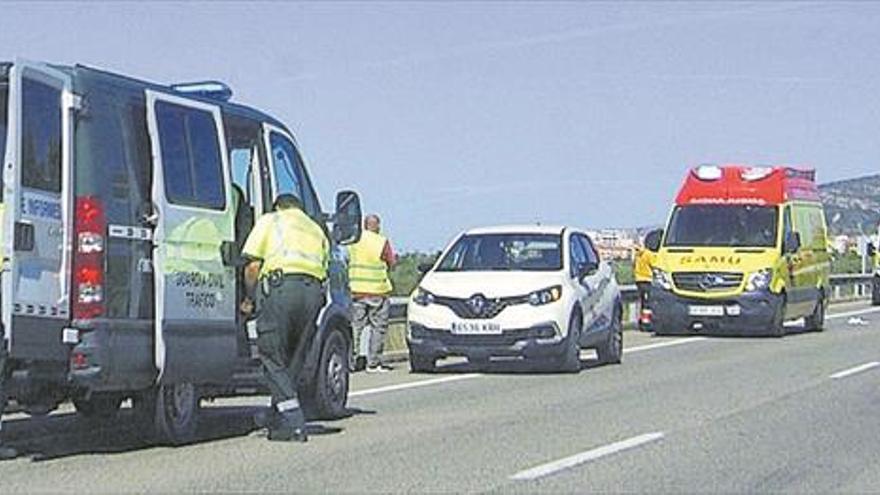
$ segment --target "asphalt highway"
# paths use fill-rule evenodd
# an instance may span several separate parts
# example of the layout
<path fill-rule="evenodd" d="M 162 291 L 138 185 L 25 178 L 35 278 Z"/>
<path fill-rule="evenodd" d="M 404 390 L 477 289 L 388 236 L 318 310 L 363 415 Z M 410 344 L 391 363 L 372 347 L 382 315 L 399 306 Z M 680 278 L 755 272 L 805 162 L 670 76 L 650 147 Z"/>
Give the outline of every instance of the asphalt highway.
<path fill-rule="evenodd" d="M 437 374 L 410 374 L 403 362 L 390 374 L 353 376 L 350 417 L 335 421 L 310 423 L 311 438 L 307 444 L 272 443 L 252 424 L 251 415 L 268 400 L 263 397 L 227 399 L 204 405 L 202 434 L 195 444 L 178 447 L 157 447 L 142 440 L 127 409 L 114 421 L 101 424 L 85 421 L 66 408 L 45 418 L 33 419 L 18 414 L 7 416 L 4 431 L 24 455 L 0 465 L 0 486 L 3 492 L 119 493 L 124 492 L 549 492 L 879 492 L 880 483 L 880 312 L 863 305 L 834 306 L 824 333 L 806 333 L 793 325 L 785 338 L 658 338 L 636 332 L 626 332 L 623 364 L 599 367 L 591 350 L 582 353 L 582 371 L 576 374 L 533 373 L 520 363 L 494 363 L 489 370 L 475 370 L 460 362 L 445 363 Z M 852 317 L 863 318 L 865 325 L 850 323 Z"/>

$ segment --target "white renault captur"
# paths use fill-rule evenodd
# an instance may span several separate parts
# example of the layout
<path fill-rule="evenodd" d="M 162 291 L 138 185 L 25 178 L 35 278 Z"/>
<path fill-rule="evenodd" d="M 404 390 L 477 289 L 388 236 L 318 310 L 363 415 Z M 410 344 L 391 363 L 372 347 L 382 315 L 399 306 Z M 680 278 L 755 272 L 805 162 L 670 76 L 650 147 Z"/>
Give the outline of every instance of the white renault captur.
<path fill-rule="evenodd" d="M 546 360 L 557 369 L 574 372 L 580 369 L 580 348 L 596 348 L 600 362 L 620 363 L 622 347 L 622 307 L 619 289 L 609 264 L 601 260 L 588 235 L 583 231 L 561 226 L 526 225 L 472 229 L 461 234 L 448 246 L 432 267 L 425 267 L 425 275 L 411 297 L 408 306 L 407 336 L 412 371 L 433 371 L 438 357 L 465 356 L 471 363 L 484 364 L 492 357 L 514 357 Z"/>

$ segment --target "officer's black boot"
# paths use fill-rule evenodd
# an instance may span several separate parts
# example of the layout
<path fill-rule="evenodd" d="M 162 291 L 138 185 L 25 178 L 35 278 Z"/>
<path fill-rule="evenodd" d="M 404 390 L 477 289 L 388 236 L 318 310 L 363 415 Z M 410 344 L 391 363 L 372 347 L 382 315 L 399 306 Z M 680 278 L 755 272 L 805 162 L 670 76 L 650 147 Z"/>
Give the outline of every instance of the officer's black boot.
<path fill-rule="evenodd" d="M 305 419 L 302 410 L 299 408 L 280 413 L 278 422 L 274 425 L 270 425 L 269 430 L 268 439 L 272 441 L 286 441 L 307 442 L 308 438 Z"/>
<path fill-rule="evenodd" d="M 13 459 L 17 457 L 19 453 L 16 449 L 1 442 L 0 443 L 0 461 L 5 460 L 9 460 Z"/>

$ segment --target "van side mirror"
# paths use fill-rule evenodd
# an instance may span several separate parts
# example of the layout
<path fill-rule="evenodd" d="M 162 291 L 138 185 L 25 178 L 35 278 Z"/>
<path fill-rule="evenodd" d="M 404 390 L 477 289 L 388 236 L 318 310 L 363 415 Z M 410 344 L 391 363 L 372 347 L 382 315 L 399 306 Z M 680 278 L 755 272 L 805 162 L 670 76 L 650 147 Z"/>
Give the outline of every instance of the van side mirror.
<path fill-rule="evenodd" d="M 783 254 L 795 254 L 800 250 L 801 246 L 801 240 L 799 232 L 787 232 L 783 244 Z"/>
<path fill-rule="evenodd" d="M 333 223 L 332 236 L 334 241 L 340 245 L 347 245 L 355 243 L 360 240 L 362 225 L 362 212 L 359 197 L 355 191 L 339 191 L 336 197 L 336 209 L 331 219 Z"/>
<path fill-rule="evenodd" d="M 650 251 L 655 253 L 659 251 L 661 246 L 661 242 L 664 234 L 664 229 L 657 229 L 650 232 L 646 235 L 644 243 L 646 248 Z"/>

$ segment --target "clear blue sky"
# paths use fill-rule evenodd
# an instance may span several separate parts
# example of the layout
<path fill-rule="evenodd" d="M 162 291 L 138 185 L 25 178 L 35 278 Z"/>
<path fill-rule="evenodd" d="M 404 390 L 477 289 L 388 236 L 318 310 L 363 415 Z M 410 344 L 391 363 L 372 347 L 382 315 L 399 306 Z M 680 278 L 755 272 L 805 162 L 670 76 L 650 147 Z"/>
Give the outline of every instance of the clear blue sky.
<path fill-rule="evenodd" d="M 703 162 L 792 163 L 816 166 L 821 182 L 878 172 L 880 147 L 880 3 L 598 3 L 536 3 L 404 2 L 378 3 L 3 3 L 0 7 L 0 60 L 21 57 L 64 63 L 80 62 L 162 82 L 217 78 L 231 83 L 237 100 L 258 106 L 286 122 L 297 134 L 324 203 L 329 209 L 336 189 L 353 187 L 360 191 L 366 209 L 382 214 L 388 232 L 401 249 L 437 249 L 462 228 L 485 224 L 538 221 L 592 227 L 661 224 L 686 167 Z"/>

